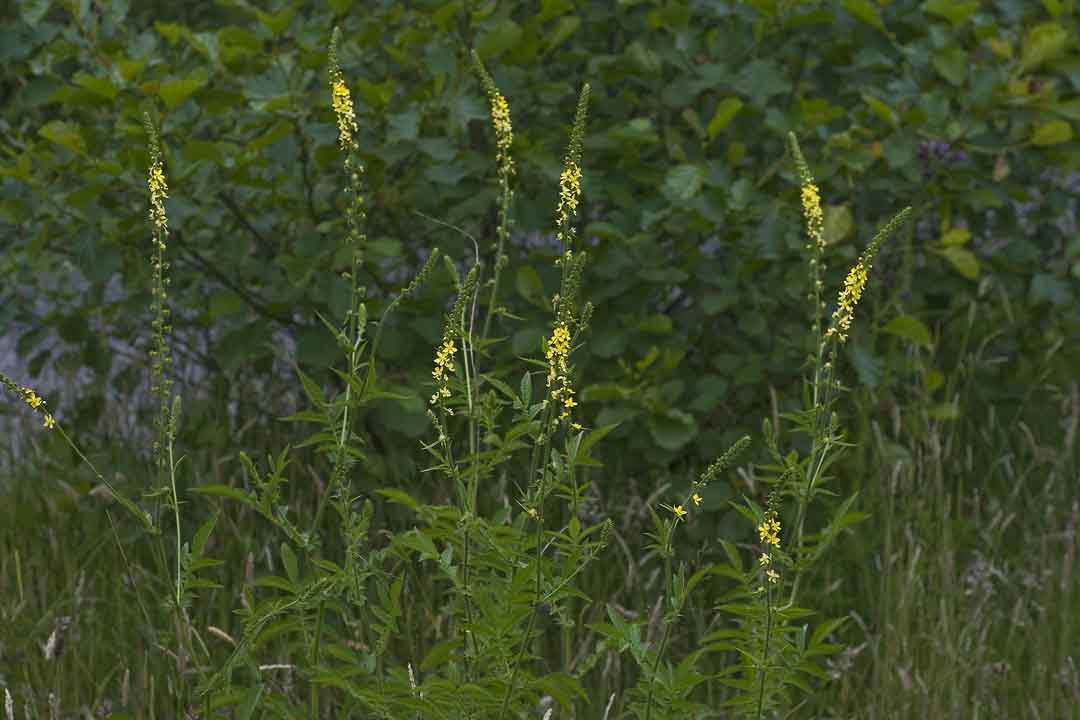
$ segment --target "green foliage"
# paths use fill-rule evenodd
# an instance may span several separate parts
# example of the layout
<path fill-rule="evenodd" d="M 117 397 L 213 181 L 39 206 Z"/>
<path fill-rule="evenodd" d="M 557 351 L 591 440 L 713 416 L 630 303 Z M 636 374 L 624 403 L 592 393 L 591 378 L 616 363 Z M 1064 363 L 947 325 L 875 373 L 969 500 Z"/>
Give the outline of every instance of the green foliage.
<path fill-rule="evenodd" d="M 7 240 L 0 320 L 22 329 L 18 351 L 30 371 L 92 369 L 95 378 L 57 414 L 72 431 L 48 447 L 66 472 L 79 460 L 142 525 L 137 531 L 109 518 L 108 539 L 138 606 L 129 612 L 130 646 L 104 650 L 103 687 L 143 648 L 141 695 L 132 712 L 281 717 L 530 717 L 551 707 L 561 716 L 664 718 L 780 714 L 817 698 L 843 647 L 844 600 L 831 601 L 831 562 L 868 514 L 857 507 L 861 486 L 892 462 L 940 451 L 939 434 L 987 406 L 1010 415 L 1012 428 L 1057 433 L 1035 398 L 1062 396 L 1077 362 L 1078 245 L 1038 241 L 1073 211 L 1074 180 L 1036 174 L 1048 164 L 1075 170 L 1072 22 L 1058 4 L 893 2 L 539 3 L 400 3 L 382 0 L 357 13 L 350 3 L 198 6 L 26 3 L 0 24 L 11 40 L 0 51 L 0 230 Z M 136 424 L 156 430 L 109 480 L 91 462 L 118 452 L 116 439 L 93 433 L 115 394 L 128 398 L 149 366 L 157 408 L 132 400 Z M 792 129 L 806 130 L 824 201 L 805 253 L 791 186 L 814 184 Z M 168 238 L 151 199 L 152 245 L 145 245 L 146 167 L 168 170 Z M 762 417 L 766 461 L 725 473 L 748 443 L 740 429 Z M 25 666 L 24 688 L 59 688 L 48 658 Z M 863 244 L 855 230 L 892 210 L 897 196 L 914 202 Z M 70 494 L 100 520 L 99 490 L 84 482 Z M 20 569 L 17 602 L 0 606 L 29 638 Z M 906 445 L 881 439 L 880 423 L 904 417 Z M 1040 644 L 1047 673 L 1065 666 L 1061 646 Z M 559 156 L 575 84 L 584 78 L 565 153 Z M 433 354 L 446 385 L 425 403 Z M 3 375 L 5 388 L 28 405 L 31 391 Z M 554 236 L 558 249 L 525 241 L 532 230 Z M 127 341 L 140 360 L 108 352 L 113 341 Z M 860 411 L 849 431 L 841 428 L 851 399 Z M 851 392 L 840 382 L 850 365 L 860 382 Z M 155 472 L 135 454 L 152 447 Z M 796 173 L 783 169 L 786 137 Z"/>

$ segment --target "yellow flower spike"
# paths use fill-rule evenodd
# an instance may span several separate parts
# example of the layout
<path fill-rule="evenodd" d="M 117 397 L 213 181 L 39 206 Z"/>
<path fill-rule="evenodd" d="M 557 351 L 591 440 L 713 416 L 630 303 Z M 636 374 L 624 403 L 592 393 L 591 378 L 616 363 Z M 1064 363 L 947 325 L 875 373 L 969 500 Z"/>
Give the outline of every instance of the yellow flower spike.
<path fill-rule="evenodd" d="M 672 508 L 672 512 L 674 513 L 676 517 L 680 519 L 686 516 L 687 512 L 682 505 L 677 505 Z"/>
<path fill-rule="evenodd" d="M 582 172 L 580 167 L 571 161 L 567 165 L 561 174 L 560 181 L 560 198 L 556 213 L 556 223 L 560 229 L 558 238 L 562 240 L 563 234 L 562 230 L 576 212 L 581 194 L 581 186 Z"/>
<path fill-rule="evenodd" d="M 565 324 L 560 323 L 555 327 L 548 342 L 545 354 L 549 364 L 549 370 L 547 384 L 549 388 L 555 385 L 551 392 L 552 399 L 560 400 L 563 406 L 559 416 L 563 420 L 568 419 L 572 408 L 578 405 L 574 397 L 574 390 L 569 381 L 567 360 L 570 350 L 571 334 Z"/>
<path fill-rule="evenodd" d="M 148 175 L 148 186 L 151 198 L 150 218 L 156 228 L 163 233 L 168 232 L 166 211 L 164 205 L 164 199 L 168 198 L 168 187 L 160 155 L 154 156 Z"/>
<path fill-rule="evenodd" d="M 446 336 L 437 352 L 432 375 L 435 380 L 439 382 L 440 386 L 432 396 L 430 400 L 430 404 L 435 404 L 441 398 L 448 398 L 451 394 L 449 388 L 449 373 L 455 372 L 454 355 L 458 349 L 451 338 Z"/>
<path fill-rule="evenodd" d="M 695 506 L 700 506 L 703 500 L 700 494 L 694 493 L 691 498 Z"/>
<path fill-rule="evenodd" d="M 841 344 L 846 341 L 856 307 L 865 289 L 871 267 L 870 263 L 861 258 L 851 269 L 839 294 L 838 301 L 838 306 L 832 317 L 832 322 L 826 334 L 826 338 L 835 336 Z"/>
<path fill-rule="evenodd" d="M 513 134 L 509 106 L 504 96 L 496 92 L 490 99 L 492 121 L 496 132 L 496 146 L 497 150 L 496 159 L 500 172 L 507 176 L 513 174 L 513 161 L 510 155 L 510 150 L 513 140 Z"/>
<path fill-rule="evenodd" d="M 332 106 L 336 116 L 339 133 L 339 145 L 342 150 L 348 149 L 354 145 L 354 133 L 358 132 L 358 127 L 351 95 L 347 85 L 338 71 L 333 78 L 331 84 Z"/>
<path fill-rule="evenodd" d="M 819 190 L 813 182 L 805 184 L 802 188 L 801 196 L 805 221 L 808 235 L 811 241 L 816 245 L 819 250 L 823 250 L 825 245 L 823 230 L 823 215 Z"/>
<path fill-rule="evenodd" d="M 758 531 L 760 540 L 763 544 L 779 547 L 780 543 L 779 534 L 781 528 L 780 523 L 774 511 L 767 511 L 762 522 L 758 527 Z"/>

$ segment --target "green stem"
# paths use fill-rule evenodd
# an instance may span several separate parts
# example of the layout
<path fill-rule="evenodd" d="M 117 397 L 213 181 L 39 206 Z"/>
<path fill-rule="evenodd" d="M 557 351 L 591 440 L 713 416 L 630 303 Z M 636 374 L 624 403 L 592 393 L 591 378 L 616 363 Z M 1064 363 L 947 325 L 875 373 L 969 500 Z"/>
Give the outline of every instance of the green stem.
<path fill-rule="evenodd" d="M 320 599 L 316 618 L 317 622 L 311 660 L 312 664 L 312 672 L 316 671 L 320 661 L 321 639 L 323 628 L 323 624 L 325 605 L 325 596 Z M 313 681 L 310 685 L 309 714 L 309 720 L 317 720 L 319 717 L 319 693 L 316 685 Z"/>
<path fill-rule="evenodd" d="M 772 604 L 772 592 L 770 588 L 767 592 L 767 617 L 763 656 L 762 659 L 761 680 L 759 690 L 757 709 L 757 720 L 761 720 L 764 704 L 765 685 L 768 665 L 768 655 L 771 636 L 772 616 L 773 611 Z"/>

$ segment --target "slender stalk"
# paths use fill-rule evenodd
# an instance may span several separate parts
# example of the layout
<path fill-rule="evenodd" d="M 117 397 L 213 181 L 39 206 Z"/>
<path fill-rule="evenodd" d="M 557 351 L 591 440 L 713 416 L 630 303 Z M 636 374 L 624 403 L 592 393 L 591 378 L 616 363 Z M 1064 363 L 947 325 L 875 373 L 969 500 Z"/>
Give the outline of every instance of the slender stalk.
<path fill-rule="evenodd" d="M 773 612 L 772 593 L 771 589 L 767 589 L 767 618 L 762 661 L 761 680 L 759 690 L 757 708 L 757 719 L 760 720 L 764 709 L 764 701 L 765 685 L 768 667 L 768 656 L 771 637 L 772 618 Z"/>
<path fill-rule="evenodd" d="M 318 667 L 320 660 L 321 640 L 322 636 L 325 605 L 325 595 L 319 602 L 316 618 L 316 627 L 311 659 L 313 672 Z M 319 694 L 317 686 L 312 682 L 309 689 L 310 693 L 309 700 L 309 720 L 317 720 L 319 717 Z"/>

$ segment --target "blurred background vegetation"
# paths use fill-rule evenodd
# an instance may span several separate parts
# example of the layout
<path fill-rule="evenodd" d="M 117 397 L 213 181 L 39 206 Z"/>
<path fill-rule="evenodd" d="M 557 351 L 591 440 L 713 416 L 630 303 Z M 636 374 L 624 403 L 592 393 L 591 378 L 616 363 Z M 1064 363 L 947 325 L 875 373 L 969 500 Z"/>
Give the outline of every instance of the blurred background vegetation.
<path fill-rule="evenodd" d="M 1080 582 L 1076 571 L 1080 254 L 1076 201 L 1080 192 L 1080 49 L 1074 0 L 520 0 L 341 0 L 179 3 L 148 0 L 33 0 L 0 6 L 0 329 L 7 348 L 0 370 L 42 390 L 58 419 L 117 484 L 137 495 L 148 464 L 154 402 L 149 393 L 150 252 L 143 111 L 160 126 L 173 198 L 168 201 L 176 382 L 186 409 L 178 441 L 190 463 L 184 483 L 241 482 L 236 450 L 258 457 L 306 436 L 303 428 L 277 421 L 304 405 L 294 366 L 334 388 L 335 341 L 315 316 L 340 317 L 349 304 L 335 129 L 325 80 L 329 29 L 342 27 L 340 59 L 356 99 L 366 176 L 369 250 L 363 276 L 374 317 L 437 245 L 465 268 L 473 243 L 429 218 L 461 226 L 492 262 L 497 190 L 486 99 L 470 68 L 468 52 L 476 48 L 511 105 L 517 169 L 513 233 L 491 360 L 515 385 L 522 355 L 537 354 L 558 281 L 552 228 L 566 131 L 581 83 L 592 84 L 580 218 L 590 257 L 583 293 L 597 306 L 588 337 L 576 354 L 583 425 L 622 424 L 592 451 L 605 465 L 590 477 L 594 512 L 619 519 L 613 559 L 633 562 L 648 517 L 644 502 L 666 484 L 681 488 L 731 441 L 799 404 L 810 320 L 797 177 L 784 149 L 785 133 L 796 132 L 823 192 L 830 298 L 878 223 L 910 203 L 917 220 L 881 250 L 845 354 L 843 411 L 856 449 L 835 472 L 873 519 L 857 528 L 818 587 L 820 608 L 851 617 L 831 679 L 804 709 L 808 716 L 971 717 L 972 699 L 1004 717 L 1059 717 L 1080 705 Z M 81 602 L 83 643 L 68 654 L 84 677 L 65 690 L 67 703 L 91 706 L 113 692 L 133 648 L 111 643 L 106 587 L 117 545 L 88 475 L 59 438 L 31 429 L 24 411 L 9 403 L 4 412 L 0 517 L 0 677 L 14 687 L 42 682 L 38 644 Z M 407 400 L 387 400 L 361 422 L 370 446 L 361 491 L 395 484 L 438 495 L 420 472 L 431 364 L 453 284 L 439 274 L 397 314 L 380 347 L 381 372 Z M 764 493 L 750 462 L 711 487 L 688 556 L 713 554 L 716 539 L 749 535 L 728 500 Z M 645 575 L 599 593 L 612 603 L 652 597 Z M 260 549 L 262 530 L 237 531 L 236 562 Z M 319 489 L 300 485 L 293 502 L 310 508 Z M 190 512 L 208 514 L 211 502 L 192 498 Z M 212 621 L 228 626 L 229 597 Z"/>

